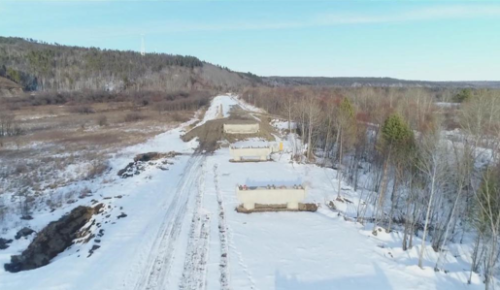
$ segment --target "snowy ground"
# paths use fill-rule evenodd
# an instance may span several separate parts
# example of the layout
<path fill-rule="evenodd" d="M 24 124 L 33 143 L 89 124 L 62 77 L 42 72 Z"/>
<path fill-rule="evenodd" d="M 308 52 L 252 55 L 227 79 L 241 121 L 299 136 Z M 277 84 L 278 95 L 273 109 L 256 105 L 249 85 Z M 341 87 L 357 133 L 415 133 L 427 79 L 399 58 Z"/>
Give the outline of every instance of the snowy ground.
<path fill-rule="evenodd" d="M 219 113 L 222 104 L 222 117 L 229 117 L 229 112 L 232 106 L 237 105 L 239 104 L 237 99 L 231 96 L 216 96 L 212 101 L 211 105 L 206 112 L 203 119 L 196 126 L 200 126 L 207 122 L 207 121 L 215 119 L 219 117 Z"/>
<path fill-rule="evenodd" d="M 274 162 L 258 163 L 230 163 L 229 148 L 220 149 L 212 155 L 193 155 L 196 142 L 184 143 L 179 139 L 183 129 L 177 128 L 160 135 L 144 144 L 131 147 L 117 155 L 112 161 L 113 171 L 101 180 L 114 176 L 112 182 L 91 184 L 95 198 L 99 197 L 107 206 L 112 219 L 101 227 L 105 232 L 98 250 L 88 259 L 87 254 L 93 243 L 75 245 L 43 268 L 14 274 L 0 271 L 0 290 L 27 289 L 255 289 L 483 289 L 479 276 L 472 277 L 473 285 L 466 285 L 469 266 L 468 248 L 456 246 L 449 247 L 453 252 L 446 256 L 445 267 L 448 273 L 432 271 L 437 255 L 428 246 L 424 270 L 417 267 L 417 247 L 403 253 L 398 233 L 371 235 L 371 230 L 351 221 L 347 217 L 355 215 L 360 201 L 358 194 L 343 184 L 343 195 L 354 203 L 337 204 L 341 213 L 331 211 L 324 204 L 336 196 L 336 171 L 312 165 L 290 164 L 291 138 L 284 138 L 285 153 L 273 155 Z M 235 185 L 253 182 L 288 183 L 304 182 L 308 189 L 307 201 L 321 204 L 318 212 L 290 212 L 239 214 L 234 210 L 238 203 L 235 193 Z M 126 165 L 135 154 L 151 151 L 174 151 L 186 153 L 176 157 L 167 172 L 151 168 L 141 175 L 126 179 L 115 179 L 116 171 Z M 257 109 L 230 96 L 220 96 L 215 98 L 201 123 L 217 117 L 217 108 L 222 104 L 225 117 L 231 105 L 238 104 L 246 110 L 258 112 Z M 51 213 L 38 214 L 30 225 L 36 230 L 62 215 L 62 210 Z M 0 251 L 0 263 L 6 263 L 12 254 L 18 253 L 28 245 L 29 239 L 15 242 L 9 249 Z M 266 145 L 266 141 L 253 139 L 237 145 Z M 89 204 L 89 200 L 82 199 L 66 211 L 79 204 Z M 115 219 L 122 212 L 126 212 L 127 218 Z M 284 128 L 285 124 L 277 122 L 277 127 Z M 12 232 L 1 236 L 11 237 Z M 417 237 L 414 244 L 420 244 Z"/>

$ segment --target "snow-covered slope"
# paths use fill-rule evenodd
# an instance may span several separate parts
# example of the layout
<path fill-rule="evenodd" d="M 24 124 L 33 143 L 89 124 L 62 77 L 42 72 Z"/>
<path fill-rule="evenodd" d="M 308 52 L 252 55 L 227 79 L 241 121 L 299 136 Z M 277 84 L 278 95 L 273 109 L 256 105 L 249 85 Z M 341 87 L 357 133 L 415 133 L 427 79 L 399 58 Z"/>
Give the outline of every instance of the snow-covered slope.
<path fill-rule="evenodd" d="M 294 142 L 292 137 L 283 138 L 285 149 L 283 153 L 273 155 L 274 162 L 256 163 L 230 163 L 229 149 L 223 148 L 208 156 L 193 154 L 196 143 L 183 143 L 179 138 L 183 129 L 178 127 L 143 144 L 129 148 L 112 160 L 113 168 L 123 168 L 135 154 L 150 151 L 177 151 L 187 154 L 176 157 L 168 171 L 150 169 L 138 176 L 94 185 L 95 195 L 110 207 L 111 221 L 101 226 L 105 233 L 96 252 L 87 259 L 87 253 L 92 244 L 76 244 L 43 268 L 14 274 L 0 271 L 0 290 L 32 289 L 243 289 L 479 289 L 483 289 L 479 277 L 473 276 L 472 285 L 466 285 L 469 264 L 464 249 L 457 246 L 453 249 L 457 255 L 448 255 L 445 264 L 448 273 L 432 271 L 437 254 L 428 246 L 424 270 L 417 267 L 417 248 L 404 252 L 400 250 L 398 233 L 371 235 L 371 231 L 348 219 L 355 215 L 361 201 L 358 194 L 344 183 L 342 194 L 353 203 L 338 204 L 339 212 L 332 211 L 323 204 L 336 197 L 336 171 L 309 164 L 289 163 L 291 147 Z M 298 180 L 307 184 L 308 192 L 307 201 L 321 204 L 318 212 L 288 212 L 241 214 L 234 210 L 238 203 L 235 193 L 236 184 L 255 182 L 284 183 Z M 202 123 L 217 117 L 217 110 L 222 104 L 224 116 L 228 113 L 230 106 L 241 103 L 236 97 L 218 96 L 213 101 Z M 0 253 L 0 262 L 7 262 L 10 255 L 21 251 L 30 241 L 23 241 Z M 49 220 L 57 219 L 63 212 L 55 212 L 40 218 L 35 225 L 39 231 Z M 239 144 L 265 145 L 266 141 L 253 139 Z M 249 104 L 241 104 L 242 109 L 253 110 Z M 122 212 L 126 212 L 127 218 L 115 219 Z M 82 199 L 79 204 L 90 203 Z M 103 199 L 118 196 L 123 198 Z M 117 175 L 115 169 L 110 175 Z"/>

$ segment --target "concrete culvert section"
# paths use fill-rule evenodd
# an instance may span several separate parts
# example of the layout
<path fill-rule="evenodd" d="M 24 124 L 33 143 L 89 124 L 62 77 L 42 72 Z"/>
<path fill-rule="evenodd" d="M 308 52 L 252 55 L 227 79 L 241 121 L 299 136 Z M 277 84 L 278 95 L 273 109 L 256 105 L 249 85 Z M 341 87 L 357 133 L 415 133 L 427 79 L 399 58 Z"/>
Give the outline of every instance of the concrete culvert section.
<path fill-rule="evenodd" d="M 231 162 L 254 161 L 267 161 L 271 160 L 271 154 L 277 151 L 277 147 L 269 145 L 262 147 L 251 147 L 253 146 L 244 147 L 230 146 L 229 148 L 232 159 L 230 160 Z"/>
<path fill-rule="evenodd" d="M 264 187 L 240 185 L 236 187 L 236 192 L 238 199 L 242 204 L 245 210 L 254 210 L 256 204 L 280 207 L 281 206 L 285 205 L 287 210 L 299 210 L 299 203 L 303 201 L 306 197 L 306 189 L 303 185 L 285 186 L 281 186 L 269 185 Z"/>
<path fill-rule="evenodd" d="M 233 124 L 229 123 L 225 123 L 223 126 L 224 133 L 229 134 L 255 134 L 259 132 L 259 124 L 257 123 L 243 124 L 237 124 L 239 123 Z"/>

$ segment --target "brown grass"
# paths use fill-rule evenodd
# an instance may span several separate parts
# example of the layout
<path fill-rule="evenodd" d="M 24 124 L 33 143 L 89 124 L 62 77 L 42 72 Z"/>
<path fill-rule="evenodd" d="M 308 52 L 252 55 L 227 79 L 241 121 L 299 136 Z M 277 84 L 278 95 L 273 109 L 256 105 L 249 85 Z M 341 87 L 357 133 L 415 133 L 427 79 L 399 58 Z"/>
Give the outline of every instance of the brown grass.
<path fill-rule="evenodd" d="M 83 180 L 94 180 L 110 170 L 108 160 L 110 156 L 125 147 L 144 142 L 150 138 L 192 118 L 199 106 L 193 100 L 179 101 L 166 105 L 160 110 L 152 103 L 134 103 L 135 98 L 128 97 L 107 102 L 100 102 L 89 98 L 82 100 L 76 98 L 60 101 L 60 97 L 49 94 L 45 97 L 36 95 L 37 102 L 32 102 L 29 96 L 21 101 L 0 99 L 0 108 L 7 108 L 14 117 L 15 126 L 23 130 L 21 135 L 2 138 L 3 146 L 0 146 L 0 162 L 9 166 L 0 166 L 0 179 L 6 182 L 0 182 L 0 195 L 3 191 L 18 193 L 23 189 L 23 196 L 33 197 L 37 204 L 44 204 L 54 209 L 78 197 L 79 193 L 71 195 L 60 194 L 56 189 Z M 9 211 L 18 210 L 14 199 L 13 206 Z M 103 179 L 102 183 L 111 182 Z"/>
<path fill-rule="evenodd" d="M 8 182 L 5 186 L 5 190 L 14 190 L 21 185 L 21 181 L 26 180 L 35 191 L 42 189 L 42 184 L 46 184 L 46 188 L 56 188 L 81 179 L 92 179 L 106 172 L 108 154 L 116 152 L 125 147 L 144 142 L 148 139 L 173 127 L 193 116 L 194 111 L 170 112 L 159 113 L 152 107 L 134 108 L 132 104 L 127 102 L 121 103 L 109 103 L 89 104 L 90 109 L 96 114 L 86 114 L 72 111 L 66 105 L 26 106 L 12 112 L 15 116 L 15 121 L 24 131 L 23 135 L 3 138 L 4 146 L 0 148 L 0 158 L 4 164 L 10 165 L 0 169 L 0 177 Z M 57 176 L 58 172 L 64 171 L 70 164 L 89 164 L 75 177 L 64 177 L 48 182 Z M 124 122 L 126 115 L 137 112 L 144 117 L 134 122 Z"/>
<path fill-rule="evenodd" d="M 130 112 L 125 115 L 124 121 L 127 122 L 136 122 L 141 120 L 145 118 L 141 113 L 137 112 Z"/>

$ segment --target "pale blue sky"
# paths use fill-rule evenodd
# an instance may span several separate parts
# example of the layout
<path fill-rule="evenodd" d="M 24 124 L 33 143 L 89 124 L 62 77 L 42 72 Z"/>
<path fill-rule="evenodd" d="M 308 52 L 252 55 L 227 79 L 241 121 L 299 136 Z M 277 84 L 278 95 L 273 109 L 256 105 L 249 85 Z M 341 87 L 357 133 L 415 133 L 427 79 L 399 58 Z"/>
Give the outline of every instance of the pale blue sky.
<path fill-rule="evenodd" d="M 500 2 L 494 1 L 336 1 L 256 1 L 95 1 L 17 1 L 0 0 L 0 35 L 25 37 L 71 45 L 94 46 L 103 48 L 139 50 L 141 46 L 141 34 L 145 34 L 146 51 L 194 55 L 203 60 L 241 71 L 249 71 L 261 75 L 308 76 L 367 76 L 430 80 L 500 80 Z"/>

